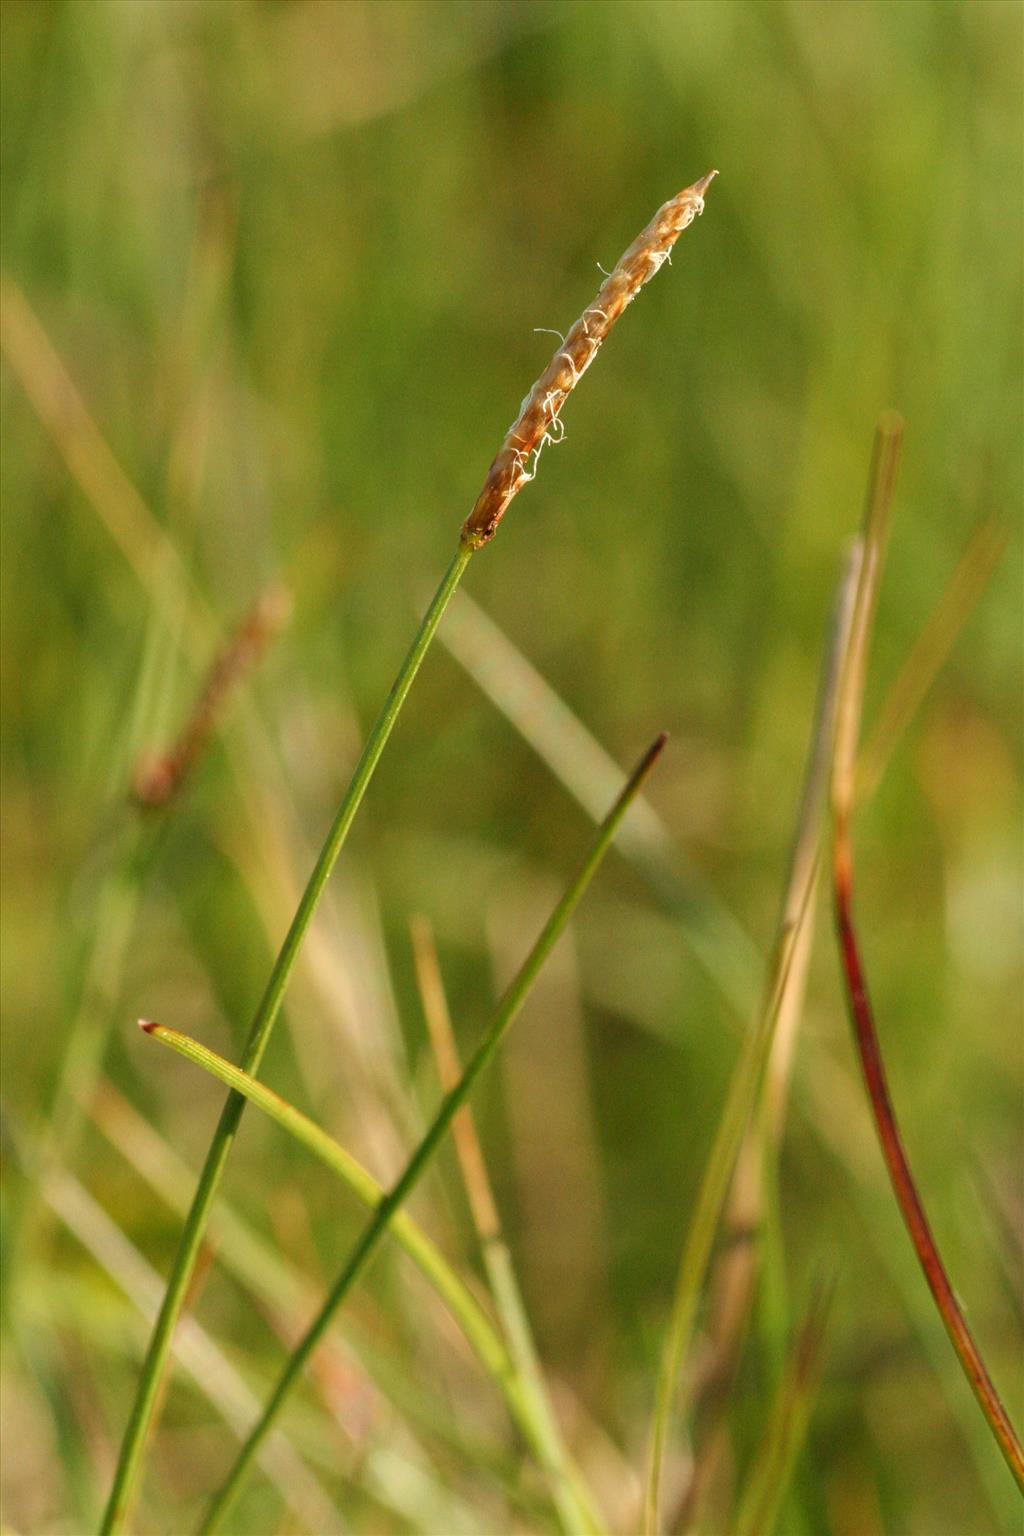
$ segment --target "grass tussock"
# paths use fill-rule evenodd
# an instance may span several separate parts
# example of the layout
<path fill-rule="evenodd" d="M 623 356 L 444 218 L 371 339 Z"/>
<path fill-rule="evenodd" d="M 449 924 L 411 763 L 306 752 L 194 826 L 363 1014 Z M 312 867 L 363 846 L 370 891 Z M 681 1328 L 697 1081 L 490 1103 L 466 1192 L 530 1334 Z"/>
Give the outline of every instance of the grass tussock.
<path fill-rule="evenodd" d="M 1019 18 L 1000 7 L 647 6 L 311 5 L 8 7 L 1 13 L 5 160 L 0 318 L 5 659 L 2 1495 L 11 1530 L 461 1533 L 687 1536 L 1016 1530 L 1024 1481 L 1018 1279 L 1019 735 L 1019 354 L 1005 320 L 1020 308 L 1019 240 L 1005 190 L 1020 183 Z M 723 165 L 668 200 L 616 263 L 610 260 L 686 163 Z M 901 406 L 878 421 L 863 527 L 851 540 L 869 428 L 887 399 Z M 669 262 L 599 368 L 589 367 L 634 298 Z M 543 367 L 544 333 L 598 288 Z M 837 942 L 817 922 L 824 887 L 831 890 Z"/>

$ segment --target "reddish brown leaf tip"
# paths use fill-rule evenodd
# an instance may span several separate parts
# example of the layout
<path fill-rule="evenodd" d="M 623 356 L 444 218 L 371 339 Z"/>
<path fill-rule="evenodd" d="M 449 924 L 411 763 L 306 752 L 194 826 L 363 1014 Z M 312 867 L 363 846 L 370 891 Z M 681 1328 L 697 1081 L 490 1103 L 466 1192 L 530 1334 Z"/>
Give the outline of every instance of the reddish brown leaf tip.
<path fill-rule="evenodd" d="M 667 732 L 663 731 L 655 739 L 638 765 L 633 777 L 635 782 L 644 779 L 654 766 L 668 742 L 669 737 Z"/>
<path fill-rule="evenodd" d="M 160 754 L 143 757 L 137 764 L 133 776 L 132 793 L 136 802 L 146 810 L 162 807 L 170 800 L 178 781 L 179 773 L 173 754 Z"/>
<path fill-rule="evenodd" d="M 140 1030 L 145 1033 L 152 1034 L 155 1029 L 159 1027 L 158 1022 L 140 1018 L 137 1022 Z"/>

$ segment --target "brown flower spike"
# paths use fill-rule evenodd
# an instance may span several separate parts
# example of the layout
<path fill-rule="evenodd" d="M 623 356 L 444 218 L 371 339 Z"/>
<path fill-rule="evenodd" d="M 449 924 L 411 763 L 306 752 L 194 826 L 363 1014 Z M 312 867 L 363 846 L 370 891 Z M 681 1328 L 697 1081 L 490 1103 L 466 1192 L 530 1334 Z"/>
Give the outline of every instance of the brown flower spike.
<path fill-rule="evenodd" d="M 212 664 L 201 692 L 175 746 L 167 753 L 144 756 L 136 766 L 133 781 L 133 795 L 138 804 L 147 808 L 162 807 L 170 801 L 205 750 L 210 737 L 222 715 L 228 698 L 259 661 L 266 648 L 288 621 L 291 611 L 291 597 L 285 588 L 275 584 L 262 592 Z"/>
<path fill-rule="evenodd" d="M 537 461 L 544 445 L 561 439 L 560 411 L 618 318 L 644 285 L 668 259 L 676 239 L 704 209 L 704 195 L 718 171 L 713 170 L 664 204 L 620 259 L 592 302 L 569 332 L 560 347 L 523 402 L 520 414 L 509 430 L 491 466 L 481 492 L 462 530 L 462 543 L 476 550 L 493 537 L 510 502 L 535 473 Z"/>

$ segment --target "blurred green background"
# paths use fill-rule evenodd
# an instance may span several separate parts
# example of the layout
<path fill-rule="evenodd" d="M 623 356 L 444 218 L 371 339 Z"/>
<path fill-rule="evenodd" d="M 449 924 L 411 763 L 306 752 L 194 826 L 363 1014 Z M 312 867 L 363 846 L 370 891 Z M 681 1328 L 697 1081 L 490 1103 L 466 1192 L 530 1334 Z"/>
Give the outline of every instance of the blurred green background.
<path fill-rule="evenodd" d="M 218 1087 L 135 1032 L 141 1012 L 235 1055 L 291 909 L 355 756 L 519 400 L 568 326 L 657 205 L 715 165 L 706 211 L 615 333 L 565 413 L 566 435 L 468 573 L 467 593 L 624 767 L 662 727 L 673 737 L 649 796 L 692 864 L 694 918 L 728 908 L 741 935 L 710 970 L 625 861 L 611 858 L 476 1103 L 499 1200 L 566 1430 L 619 1528 L 628 1530 L 675 1267 L 757 973 L 780 898 L 832 589 L 862 502 L 874 421 L 890 405 L 907 418 L 906 453 L 868 687 L 868 730 L 980 521 L 994 514 L 1011 538 L 944 666 L 857 821 L 858 912 L 894 1094 L 939 1244 L 1015 1419 L 1022 1420 L 1021 487 L 1021 6 L 1001 3 L 376 3 L 7 0 L 3 7 L 3 178 L 4 1066 L 9 1254 L 4 1364 L 6 1530 L 80 1532 L 97 1519 L 145 1341 L 137 1259 L 167 1272 L 179 1219 L 147 1174 L 186 1194 L 222 1101 Z M 500 664 L 488 697 L 451 654 L 431 652 L 365 805 L 262 1075 L 347 1141 L 383 1179 L 394 1175 L 438 1094 L 411 962 L 409 914 L 431 919 L 464 1048 L 588 839 L 587 817 L 506 716 Z M 789 1533 L 975 1535 L 1019 1529 L 1019 1504 L 937 1322 L 894 1211 L 850 1047 L 827 911 L 820 913 L 777 1196 L 785 1256 L 755 1311 L 702 1528 L 720 1532 L 759 1440 L 784 1338 L 820 1269 L 837 1277 L 822 1386 L 780 1529 Z M 544 1531 L 549 1522 L 492 1395 L 461 1357 L 422 1286 L 387 1252 L 344 1315 L 335 1352 L 287 1424 L 355 1531 Z M 139 869 L 127 788 L 137 753 L 172 741 L 218 644 L 270 581 L 287 585 L 294 610 Z M 249 1111 L 224 1190 L 233 1208 L 320 1292 L 358 1230 L 359 1214 L 281 1133 Z M 176 1374 L 150 1464 L 138 1530 L 182 1531 L 229 1461 L 233 1442 L 208 1394 Z M 260 1300 L 213 1263 L 195 1314 L 260 1398 L 302 1316 Z M 447 1155 L 415 1207 L 454 1258 L 479 1267 L 454 1161 Z M 238 1510 L 238 1531 L 306 1530 L 261 1475 Z M 104 1055 L 99 1100 L 76 1111 L 71 1038 Z M 39 1171 L 55 1097 L 72 1129 L 63 1167 Z M 476 654 L 473 610 L 456 602 L 451 627 Z M 155 554 L 150 519 L 167 534 L 189 576 Z M 670 1486 L 686 1482 L 688 1451 L 675 1446 Z"/>

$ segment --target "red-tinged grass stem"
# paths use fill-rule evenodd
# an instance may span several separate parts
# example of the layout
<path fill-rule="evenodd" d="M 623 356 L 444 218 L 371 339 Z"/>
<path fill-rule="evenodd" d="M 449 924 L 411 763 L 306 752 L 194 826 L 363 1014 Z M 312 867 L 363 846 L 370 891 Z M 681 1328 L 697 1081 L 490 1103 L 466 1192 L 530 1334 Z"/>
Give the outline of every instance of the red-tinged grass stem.
<path fill-rule="evenodd" d="M 942 1320 L 978 1402 L 1022 1493 L 1024 1489 L 1024 1451 L 988 1372 L 951 1285 L 926 1216 L 904 1148 L 888 1086 L 853 917 L 853 856 L 850 828 L 857 783 L 856 769 L 870 636 L 877 600 L 887 527 L 898 474 L 902 440 L 902 420 L 890 413 L 879 422 L 869 486 L 864 535 L 865 552 L 855 606 L 850 652 L 841 682 L 832 787 L 833 860 L 832 867 L 833 898 L 842 971 L 861 1066 L 879 1139 L 897 1202 Z"/>
<path fill-rule="evenodd" d="M 849 555 L 837 590 L 830 642 L 828 646 L 784 894 L 762 1004 L 740 1050 L 695 1202 L 684 1245 L 655 1388 L 643 1513 L 643 1536 L 657 1536 L 662 1526 L 662 1472 L 682 1370 L 689 1357 L 703 1289 L 719 1224 L 740 1150 L 758 1102 L 760 1087 L 783 1009 L 791 1004 L 800 981 L 819 863 L 821 831 L 840 700 L 838 684 L 852 639 L 857 588 L 863 568 L 862 546 L 858 543 Z"/>
<path fill-rule="evenodd" d="M 888 1086 L 852 913 L 852 853 L 846 816 L 836 816 L 834 832 L 833 882 L 835 912 L 846 992 L 862 1070 L 881 1146 L 896 1198 L 925 1277 L 954 1348 L 975 1395 L 1020 1490 L 1024 1494 L 1024 1450 L 995 1387 L 955 1295 L 925 1213 L 905 1151 Z"/>
<path fill-rule="evenodd" d="M 457 1084 L 443 1098 L 434 1119 L 397 1183 L 378 1205 L 317 1316 L 289 1358 L 264 1410 L 215 1498 L 201 1529 L 205 1536 L 219 1528 L 239 1492 L 253 1460 L 342 1303 L 377 1248 L 392 1219 L 425 1172 L 460 1108 L 467 1102 L 473 1086 L 498 1049 L 506 1033 L 521 1008 L 544 963 L 562 933 L 613 840 L 623 818 L 665 746 L 665 734 L 658 737 L 635 768 L 623 790 L 599 828 L 588 853 L 497 1006 L 480 1041 L 468 1061 Z"/>

